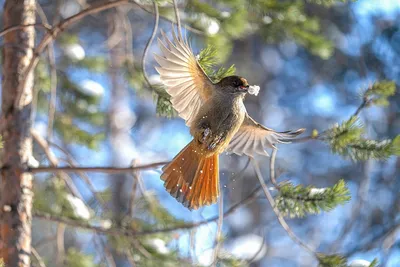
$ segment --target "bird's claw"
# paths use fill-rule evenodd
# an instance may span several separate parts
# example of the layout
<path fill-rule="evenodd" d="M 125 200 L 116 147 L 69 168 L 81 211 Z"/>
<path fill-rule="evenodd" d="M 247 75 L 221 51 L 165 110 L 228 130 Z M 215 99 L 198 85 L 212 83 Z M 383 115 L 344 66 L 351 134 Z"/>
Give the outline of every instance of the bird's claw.
<path fill-rule="evenodd" d="M 211 132 L 210 128 L 205 128 L 207 129 L 204 129 L 203 133 L 202 142 L 204 143 L 209 135 L 211 134 Z"/>

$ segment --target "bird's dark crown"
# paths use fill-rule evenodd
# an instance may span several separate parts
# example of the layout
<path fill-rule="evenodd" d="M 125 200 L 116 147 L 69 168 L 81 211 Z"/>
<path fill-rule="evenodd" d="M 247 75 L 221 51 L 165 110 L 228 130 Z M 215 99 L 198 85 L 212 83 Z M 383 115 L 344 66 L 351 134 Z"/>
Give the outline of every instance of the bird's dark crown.
<path fill-rule="evenodd" d="M 224 78 L 219 82 L 217 84 L 223 91 L 231 93 L 246 93 L 248 88 L 249 88 L 249 85 L 246 79 L 235 75 L 236 76 L 229 76 Z"/>

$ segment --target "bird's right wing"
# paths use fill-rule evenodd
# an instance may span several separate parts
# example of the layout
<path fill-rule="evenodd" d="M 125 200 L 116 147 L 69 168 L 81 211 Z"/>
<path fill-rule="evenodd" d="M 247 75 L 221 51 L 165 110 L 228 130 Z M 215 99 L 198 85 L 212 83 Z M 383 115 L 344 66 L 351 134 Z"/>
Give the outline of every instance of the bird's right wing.
<path fill-rule="evenodd" d="M 241 126 L 238 131 L 231 140 L 227 149 L 225 150 L 229 153 L 234 153 L 238 155 L 242 155 L 244 154 L 248 156 L 253 157 L 258 154 L 260 155 L 269 156 L 265 149 L 270 148 L 275 148 L 275 144 L 280 143 L 288 143 L 298 135 L 304 132 L 305 129 L 299 129 L 295 131 L 277 132 L 273 130 L 268 128 L 257 122 L 246 113 L 245 118 Z"/>
<path fill-rule="evenodd" d="M 155 67 L 161 77 L 161 80 L 166 87 L 166 91 L 171 97 L 171 103 L 180 116 L 186 121 L 186 125 L 190 126 L 202 105 L 211 95 L 213 88 L 213 84 L 200 66 L 190 48 L 188 42 L 177 36 L 173 29 L 173 43 L 167 38 L 164 32 L 162 32 L 165 42 L 158 39 L 159 46 L 164 56 L 154 55 L 155 59 L 161 67 Z"/>

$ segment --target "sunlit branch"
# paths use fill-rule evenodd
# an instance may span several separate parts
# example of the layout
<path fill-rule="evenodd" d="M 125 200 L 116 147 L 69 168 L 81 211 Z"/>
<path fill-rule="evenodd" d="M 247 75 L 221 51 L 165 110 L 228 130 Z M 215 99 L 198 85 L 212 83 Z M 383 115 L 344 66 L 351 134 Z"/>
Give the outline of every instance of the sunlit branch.
<path fill-rule="evenodd" d="M 46 266 L 42 258 L 34 247 L 31 247 L 32 256 L 34 257 L 37 262 L 38 266 L 41 267 L 46 267 Z"/>
<path fill-rule="evenodd" d="M 173 4 L 175 16 L 178 29 L 178 36 L 179 36 L 181 40 L 183 40 L 182 35 L 181 23 L 180 18 L 179 11 L 176 0 L 173 0 Z"/>
<path fill-rule="evenodd" d="M 219 197 L 218 208 L 218 220 L 217 224 L 216 239 L 215 237 L 216 244 L 213 253 L 213 261 L 212 266 L 215 267 L 217 266 L 218 256 L 220 248 L 222 244 L 222 229 L 224 216 L 223 207 L 223 201 L 222 186 L 220 186 L 220 191 L 221 193 Z"/>
<path fill-rule="evenodd" d="M 279 222 L 284 229 L 292 240 L 311 254 L 316 255 L 316 252 L 310 247 L 305 243 L 298 238 L 288 225 L 278 209 L 275 204 L 275 202 L 267 186 L 264 181 L 264 179 L 257 163 L 253 158 L 252 161 L 255 169 L 256 175 L 260 183 L 264 193 L 278 219 Z"/>
<path fill-rule="evenodd" d="M 148 51 L 156 35 L 156 34 L 158 27 L 159 21 L 159 17 L 158 6 L 155 0 L 153 0 L 153 5 L 155 17 L 154 20 L 154 25 L 153 30 L 151 36 L 148 41 L 145 47 L 142 58 L 142 69 L 144 77 L 147 83 L 150 88 L 153 88 L 151 83 L 150 82 L 146 71 L 145 64 Z"/>
<path fill-rule="evenodd" d="M 270 166 L 270 178 L 271 182 L 275 187 L 275 188 L 279 190 L 280 188 L 280 187 L 276 180 L 275 171 L 275 161 L 277 152 L 277 148 L 273 148 L 272 155 L 271 153 Z"/>
<path fill-rule="evenodd" d="M 127 173 L 138 170 L 154 169 L 160 166 L 165 165 L 169 163 L 168 161 L 164 161 L 160 162 L 156 162 L 139 166 L 125 167 L 79 167 L 69 166 L 53 167 L 49 166 L 43 167 L 29 167 L 26 172 L 33 173 L 57 172 L 95 172 L 112 174 L 119 173 Z M 2 167 L 5 168 L 7 167 Z"/>

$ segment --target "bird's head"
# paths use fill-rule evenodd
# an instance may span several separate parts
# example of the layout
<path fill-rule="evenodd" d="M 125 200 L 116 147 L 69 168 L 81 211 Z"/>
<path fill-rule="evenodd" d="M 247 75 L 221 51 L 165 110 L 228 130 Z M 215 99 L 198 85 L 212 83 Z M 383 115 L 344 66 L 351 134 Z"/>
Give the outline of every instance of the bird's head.
<path fill-rule="evenodd" d="M 216 84 L 218 89 L 222 92 L 226 94 L 246 94 L 248 91 L 249 85 L 246 79 L 238 76 L 230 76 L 223 78 L 221 81 Z"/>

